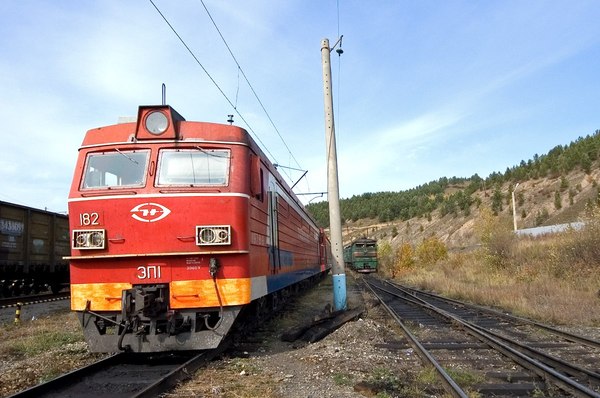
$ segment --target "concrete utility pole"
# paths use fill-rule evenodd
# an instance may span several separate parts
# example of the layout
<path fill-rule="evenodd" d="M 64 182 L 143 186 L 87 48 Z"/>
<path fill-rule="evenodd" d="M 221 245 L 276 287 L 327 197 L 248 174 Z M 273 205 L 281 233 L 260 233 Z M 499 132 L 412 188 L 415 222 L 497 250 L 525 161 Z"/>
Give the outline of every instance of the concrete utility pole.
<path fill-rule="evenodd" d="M 343 253 L 341 220 L 339 198 L 339 192 L 336 149 L 333 104 L 331 73 L 329 39 L 323 39 L 321 43 L 324 95 L 325 122 L 326 134 L 326 145 L 328 169 L 328 194 L 331 248 L 333 257 L 332 274 L 333 272 L 333 290 L 334 308 L 337 310 L 344 310 L 347 308 L 346 297 L 346 277 L 344 268 Z"/>
<path fill-rule="evenodd" d="M 515 199 L 515 192 L 517 188 L 519 185 L 519 183 L 517 183 L 512 191 L 512 198 L 513 216 L 513 220 L 514 230 L 516 233 L 517 229 L 517 221 Z"/>

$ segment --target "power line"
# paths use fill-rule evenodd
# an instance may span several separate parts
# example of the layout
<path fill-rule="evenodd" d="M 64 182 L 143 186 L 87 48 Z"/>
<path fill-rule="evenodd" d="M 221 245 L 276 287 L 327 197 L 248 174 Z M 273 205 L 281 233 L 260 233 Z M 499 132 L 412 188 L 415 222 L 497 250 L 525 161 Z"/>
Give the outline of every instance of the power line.
<path fill-rule="evenodd" d="M 214 26 L 234 61 L 245 80 L 264 112 L 273 127 L 277 133 L 288 152 L 297 165 L 301 167 L 299 163 L 294 156 L 280 132 L 262 102 L 240 65 L 235 56 L 216 23 L 204 2 L 204 0 L 200 0 L 207 14 Z"/>
<path fill-rule="evenodd" d="M 237 109 L 208 71 L 203 65 L 183 39 L 178 33 L 161 11 L 154 2 L 153 0 L 149 0 L 150 2 L 156 10 L 187 50 L 211 81 L 234 110 L 236 114 L 240 117 L 245 124 L 262 146 L 265 150 L 271 157 L 275 161 L 276 161 L 275 157 L 271 153 L 266 146 L 259 137 L 242 115 Z"/>

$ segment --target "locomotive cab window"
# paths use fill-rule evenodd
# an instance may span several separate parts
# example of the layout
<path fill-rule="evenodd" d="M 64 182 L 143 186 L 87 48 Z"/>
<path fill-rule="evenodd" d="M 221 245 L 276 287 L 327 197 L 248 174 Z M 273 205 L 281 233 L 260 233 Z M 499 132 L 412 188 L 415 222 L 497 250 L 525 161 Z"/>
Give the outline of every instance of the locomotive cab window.
<path fill-rule="evenodd" d="M 83 189 L 107 189 L 123 187 L 141 187 L 145 185 L 146 170 L 150 152 L 149 150 L 129 151 L 117 151 L 111 152 L 91 153 L 87 155 L 85 170 L 81 187 Z"/>
<path fill-rule="evenodd" d="M 160 151 L 158 163 L 157 182 L 157 186 L 226 186 L 228 182 L 230 163 L 230 151 L 223 149 L 203 149 L 199 147 L 195 149 L 166 149 Z"/>

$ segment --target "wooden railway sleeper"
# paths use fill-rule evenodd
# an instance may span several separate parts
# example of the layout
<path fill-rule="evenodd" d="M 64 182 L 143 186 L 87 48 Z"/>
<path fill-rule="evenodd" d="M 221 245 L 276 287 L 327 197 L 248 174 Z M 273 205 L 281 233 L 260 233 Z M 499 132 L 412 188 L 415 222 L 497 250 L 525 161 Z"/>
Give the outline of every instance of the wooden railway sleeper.
<path fill-rule="evenodd" d="M 419 295 L 430 297 L 434 299 L 441 300 L 466 308 L 471 308 L 478 311 L 483 314 L 491 314 L 498 317 L 512 321 L 518 321 L 522 323 L 535 326 L 557 335 L 561 336 L 567 340 L 600 349 L 600 341 L 593 340 L 588 338 L 563 331 L 554 327 L 525 318 L 510 314 L 494 309 L 472 304 L 465 305 L 465 303 L 459 301 L 451 298 L 438 296 L 434 294 L 405 287 L 390 281 L 383 281 L 386 283 L 415 297 Z"/>
<path fill-rule="evenodd" d="M 469 323 L 445 311 L 440 309 L 413 295 L 416 301 L 424 308 L 426 308 L 453 322 L 481 341 L 500 352 L 520 365 L 530 370 L 546 380 L 550 380 L 560 388 L 576 396 L 600 398 L 600 394 L 585 386 L 560 373 L 543 363 L 520 352 L 494 338 L 490 334 L 476 326 Z M 377 288 L 387 293 L 400 298 L 397 294 L 378 286 Z"/>
<path fill-rule="evenodd" d="M 440 378 L 446 391 L 454 397 L 461 398 L 468 398 L 468 395 L 451 377 L 435 359 L 423 346 L 409 330 L 398 316 L 375 292 L 370 283 L 366 282 L 367 286 L 391 316 L 392 316 L 402 329 L 410 344 L 425 364 L 429 364 L 433 366 L 437 374 Z"/>

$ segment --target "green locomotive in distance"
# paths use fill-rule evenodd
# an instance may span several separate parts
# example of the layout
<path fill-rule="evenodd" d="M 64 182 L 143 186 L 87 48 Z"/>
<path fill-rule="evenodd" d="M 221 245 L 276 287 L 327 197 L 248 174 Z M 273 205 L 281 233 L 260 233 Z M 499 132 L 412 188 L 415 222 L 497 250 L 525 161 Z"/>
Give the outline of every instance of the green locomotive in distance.
<path fill-rule="evenodd" d="M 350 244 L 344 248 L 344 261 L 347 267 L 348 267 L 359 273 L 366 273 L 377 272 L 378 261 L 377 260 L 377 242 L 375 239 L 363 238 L 355 240 Z"/>

